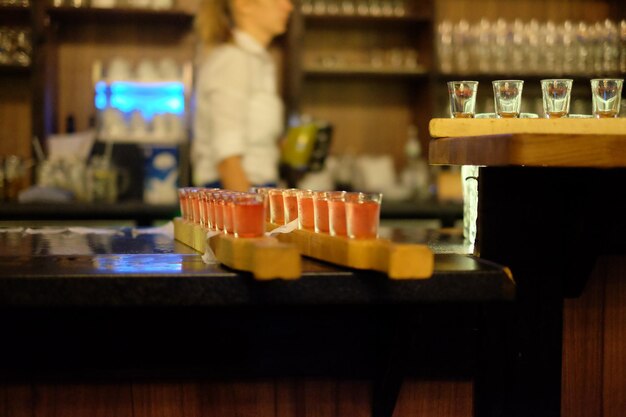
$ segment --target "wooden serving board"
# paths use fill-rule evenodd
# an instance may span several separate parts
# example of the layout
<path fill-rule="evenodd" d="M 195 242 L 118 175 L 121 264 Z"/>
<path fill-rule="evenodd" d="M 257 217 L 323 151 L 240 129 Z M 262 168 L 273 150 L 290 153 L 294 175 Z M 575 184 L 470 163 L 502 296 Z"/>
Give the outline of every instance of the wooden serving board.
<path fill-rule="evenodd" d="M 461 165 L 502 166 L 580 167 L 585 168 L 613 168 L 626 167 L 626 131 L 621 135 L 557 134 L 523 134 L 517 133 L 511 134 L 441 138 L 430 141 L 429 148 L 429 163 L 434 164 Z"/>
<path fill-rule="evenodd" d="M 346 267 L 358 269 L 373 270 L 385 273 L 391 279 L 422 279 L 431 277 L 434 267 L 434 254 L 426 245 L 394 243 L 385 239 L 369 239 L 359 240 L 302 230 L 295 230 L 289 233 L 280 234 L 276 237 L 282 242 L 289 243 L 295 245 L 302 255 Z M 268 228 L 277 227 L 271 224 Z"/>
<path fill-rule="evenodd" d="M 451 137 L 461 137 L 506 134 L 548 134 L 571 135 L 619 135 L 626 134 L 626 118 L 599 119 L 591 118 L 576 118 L 548 119 L 538 118 L 532 119 L 528 118 L 520 119 L 467 119 L 435 118 L 430 121 L 429 127 L 430 135 L 433 139 Z"/>
<path fill-rule="evenodd" d="M 301 277 L 301 258 L 296 246 L 280 242 L 278 239 L 272 237 L 252 238 L 238 238 L 222 234 L 206 239 L 207 231 L 198 225 L 187 222 L 179 218 L 173 220 L 175 239 L 191 247 L 199 252 L 204 253 L 208 244 L 219 262 L 233 269 L 250 272 L 259 280 L 266 280 L 279 278 L 286 279 L 296 279 Z"/>

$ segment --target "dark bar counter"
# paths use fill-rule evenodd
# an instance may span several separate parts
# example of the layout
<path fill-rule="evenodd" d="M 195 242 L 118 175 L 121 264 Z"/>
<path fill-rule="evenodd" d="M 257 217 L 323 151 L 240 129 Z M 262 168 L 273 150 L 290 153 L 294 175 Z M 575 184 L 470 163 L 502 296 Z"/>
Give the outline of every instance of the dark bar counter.
<path fill-rule="evenodd" d="M 302 278 L 295 280 L 255 281 L 251 275 L 204 263 L 199 253 L 163 234 L 136 234 L 144 229 L 117 228 L 112 235 L 66 231 L 58 233 L 30 234 L 24 230 L 0 232 L 0 324 L 6 342 L 0 345 L 0 377 L 7 392 L 24 383 L 34 386 L 50 380 L 60 391 L 73 384 L 89 387 L 126 381 L 187 381 L 318 377 L 372 381 L 371 397 L 364 397 L 374 416 L 391 416 L 403 381 L 408 377 L 474 381 L 475 416 L 487 416 L 498 410 L 506 360 L 510 361 L 503 337 L 516 287 L 506 267 L 462 254 L 468 250 L 459 236 L 430 231 L 401 229 L 384 231 L 395 240 L 428 242 L 436 252 L 435 271 L 430 279 L 394 281 L 379 273 L 346 269 L 304 258 Z"/>

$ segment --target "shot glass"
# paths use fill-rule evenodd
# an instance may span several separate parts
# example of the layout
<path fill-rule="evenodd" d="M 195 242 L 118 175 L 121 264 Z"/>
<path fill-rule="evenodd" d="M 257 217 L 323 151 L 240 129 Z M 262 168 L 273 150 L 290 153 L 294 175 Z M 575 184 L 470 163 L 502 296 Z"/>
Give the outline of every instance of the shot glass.
<path fill-rule="evenodd" d="M 210 230 L 221 230 L 217 226 L 217 216 L 216 211 L 218 207 L 218 201 L 220 197 L 223 190 L 218 188 L 209 189 L 206 193 L 208 200 L 208 219 L 209 217 L 208 225 Z"/>
<path fill-rule="evenodd" d="M 346 191 L 334 191 L 328 193 L 329 228 L 330 236 L 347 236 L 345 201 Z"/>
<path fill-rule="evenodd" d="M 196 224 L 200 224 L 200 189 L 195 187 L 188 190 L 188 195 L 189 203 L 188 203 L 191 210 L 191 215 L 190 220 Z"/>
<path fill-rule="evenodd" d="M 592 101 L 592 105 L 593 115 L 597 118 L 613 118 L 617 117 L 620 111 L 621 96 L 623 83 L 623 79 L 591 79 Z"/>
<path fill-rule="evenodd" d="M 200 194 L 200 205 L 201 225 L 208 229 L 214 229 L 214 213 L 215 213 L 213 205 L 213 192 L 218 191 L 218 188 L 201 188 L 199 192 Z"/>
<path fill-rule="evenodd" d="M 179 208 L 180 206 L 181 218 L 184 220 L 188 220 L 189 216 L 188 208 L 187 187 L 182 187 L 184 188 L 178 188 Z"/>
<path fill-rule="evenodd" d="M 297 219 L 298 217 L 297 189 L 287 189 L 283 191 L 284 214 L 284 218 L 285 224 Z"/>
<path fill-rule="evenodd" d="M 524 81 L 522 80 L 497 80 L 492 82 L 494 94 L 494 98 L 495 112 L 498 118 L 518 118 L 520 114 L 523 85 Z"/>
<path fill-rule="evenodd" d="M 251 187 L 249 192 L 262 195 L 264 200 L 265 213 L 266 219 L 265 217 L 265 221 L 270 222 L 269 196 L 269 190 L 273 189 L 273 187 Z"/>
<path fill-rule="evenodd" d="M 205 194 L 207 190 L 206 188 L 199 188 L 198 191 L 199 213 L 199 222 L 200 226 L 204 228 L 208 227 L 208 215 L 207 210 L 208 206 Z"/>
<path fill-rule="evenodd" d="M 559 118 L 566 117 L 569 113 L 570 102 L 573 80 L 569 79 L 543 79 L 541 83 L 543 102 L 544 118 Z"/>
<path fill-rule="evenodd" d="M 269 197 L 270 217 L 270 222 L 279 225 L 285 224 L 284 212 L 284 208 L 283 189 L 271 189 L 268 193 Z"/>
<path fill-rule="evenodd" d="M 214 215 L 215 225 L 214 229 L 217 231 L 224 231 L 224 217 L 223 213 L 224 213 L 223 207 L 224 203 L 224 197 L 226 193 L 224 190 L 220 190 L 213 193 L 213 199 Z"/>
<path fill-rule="evenodd" d="M 234 202 L 233 219 L 234 235 L 238 238 L 244 238 L 263 237 L 265 230 L 265 199 L 263 195 L 258 193 L 245 193 L 235 197 Z"/>
<path fill-rule="evenodd" d="M 350 239 L 374 239 L 378 237 L 378 232 L 380 212 L 380 208 L 382 200 L 382 194 L 378 193 L 359 193 L 355 195 L 351 193 L 347 193 L 345 200 L 347 234 Z"/>
<path fill-rule="evenodd" d="M 447 83 L 450 103 L 450 113 L 452 118 L 473 118 L 475 114 L 475 107 L 477 91 L 479 82 L 475 81 L 452 81 Z"/>
<path fill-rule="evenodd" d="M 324 191 L 314 191 L 313 194 L 314 220 L 315 228 L 315 233 L 329 233 L 329 223 L 328 200 L 328 193 Z"/>
<path fill-rule="evenodd" d="M 315 231 L 314 211 L 313 194 L 315 192 L 308 190 L 298 190 L 297 193 L 298 221 L 298 228 L 301 230 L 308 230 Z"/>
<path fill-rule="evenodd" d="M 222 231 L 227 234 L 234 234 L 233 212 L 234 210 L 234 201 L 238 194 L 233 192 L 227 192 L 222 194 L 222 199 L 220 204 L 223 214 L 223 226 Z"/>

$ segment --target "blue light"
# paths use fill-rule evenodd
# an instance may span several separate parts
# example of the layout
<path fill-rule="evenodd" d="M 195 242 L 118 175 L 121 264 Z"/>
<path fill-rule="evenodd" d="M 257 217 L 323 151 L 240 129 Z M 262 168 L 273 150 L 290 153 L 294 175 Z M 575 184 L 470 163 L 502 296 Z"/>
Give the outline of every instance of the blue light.
<path fill-rule="evenodd" d="M 180 115 L 184 113 L 185 107 L 184 85 L 180 82 L 158 82 L 152 83 L 130 82 L 114 82 L 107 86 L 104 82 L 98 82 L 95 87 L 96 92 L 95 97 L 95 102 L 96 108 L 101 110 L 107 107 L 107 97 L 109 97 L 110 107 L 115 108 L 125 113 L 129 113 L 135 111 L 141 111 L 144 118 L 150 120 L 155 114 L 172 113 Z"/>
<path fill-rule="evenodd" d="M 95 100 L 95 105 L 98 110 L 104 110 L 107 106 L 107 99 L 106 94 L 100 93 L 96 93 Z"/>
<path fill-rule="evenodd" d="M 178 254 L 162 254 L 156 255 L 144 254 L 135 254 L 131 255 L 121 254 L 116 255 L 111 255 L 99 256 L 94 259 L 96 268 L 102 272 L 149 274 L 167 274 L 181 272 L 182 268 L 183 256 Z"/>

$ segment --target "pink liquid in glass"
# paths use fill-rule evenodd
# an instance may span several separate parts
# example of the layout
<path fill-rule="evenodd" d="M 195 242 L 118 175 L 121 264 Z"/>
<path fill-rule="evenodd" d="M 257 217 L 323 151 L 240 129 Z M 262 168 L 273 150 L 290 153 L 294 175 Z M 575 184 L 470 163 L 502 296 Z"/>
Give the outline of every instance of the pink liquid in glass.
<path fill-rule="evenodd" d="M 204 197 L 202 193 L 199 193 L 198 199 L 199 203 L 199 213 L 200 217 L 199 218 L 200 222 L 199 222 L 202 227 L 207 227 L 208 216 L 207 211 L 207 202 Z"/>
<path fill-rule="evenodd" d="M 223 209 L 223 231 L 229 234 L 233 234 L 234 232 L 233 216 L 234 204 L 232 201 L 225 201 L 222 207 Z"/>
<path fill-rule="evenodd" d="M 330 232 L 332 236 L 347 236 L 346 219 L 345 202 L 340 200 L 331 200 L 328 202 L 329 208 L 329 226 Z"/>
<path fill-rule="evenodd" d="M 367 201 L 365 202 L 346 202 L 347 233 L 350 238 L 363 239 L 372 239 L 377 237 L 378 231 L 380 208 L 380 204 L 372 201 Z"/>
<path fill-rule="evenodd" d="M 315 228 L 314 212 L 313 197 L 300 197 L 298 204 L 298 210 L 299 228 L 306 230 L 314 230 Z"/>
<path fill-rule="evenodd" d="M 189 220 L 190 215 L 189 214 L 188 206 L 189 200 L 187 195 L 183 195 L 180 197 L 180 201 L 181 217 L 185 220 Z"/>
<path fill-rule="evenodd" d="M 192 221 L 197 224 L 201 223 L 200 222 L 200 198 L 198 192 L 193 192 L 191 197 L 192 209 Z"/>
<path fill-rule="evenodd" d="M 316 199 L 314 202 L 315 231 L 319 233 L 329 233 L 329 222 L 328 201 L 324 200 Z"/>
<path fill-rule="evenodd" d="M 285 224 L 297 219 L 298 217 L 298 212 L 297 197 L 294 193 L 294 195 L 284 195 L 284 207 L 285 211 L 284 214 L 285 220 Z"/>
<path fill-rule="evenodd" d="M 275 224 L 282 225 L 285 223 L 284 212 L 284 202 L 282 192 L 270 192 L 269 196 L 270 202 L 270 222 Z"/>
<path fill-rule="evenodd" d="M 215 213 L 213 195 L 209 194 L 208 196 L 207 194 L 207 203 L 206 201 L 207 206 L 206 210 L 207 216 L 207 227 L 212 230 L 214 230 L 215 226 Z"/>
<path fill-rule="evenodd" d="M 179 205 L 182 219 L 187 219 L 187 204 L 186 191 L 183 189 L 179 189 L 178 191 Z"/>
<path fill-rule="evenodd" d="M 214 202 L 215 212 L 215 230 L 219 231 L 223 231 L 224 229 L 224 214 L 223 216 L 224 211 L 223 208 L 224 202 L 223 200 L 219 200 Z"/>
<path fill-rule="evenodd" d="M 246 201 L 242 202 L 237 202 L 234 209 L 234 226 L 235 236 L 247 238 L 254 237 L 262 237 L 265 230 L 265 208 L 263 202 L 251 201 Z"/>

